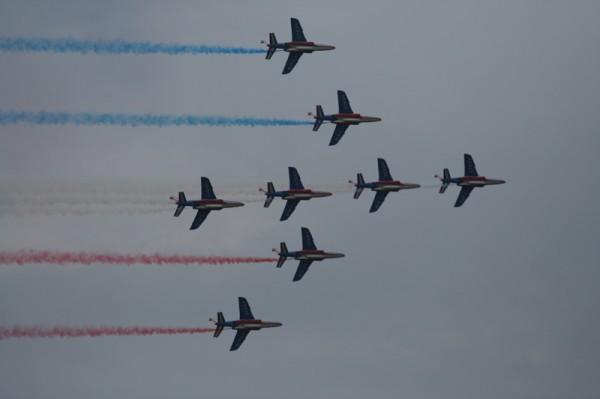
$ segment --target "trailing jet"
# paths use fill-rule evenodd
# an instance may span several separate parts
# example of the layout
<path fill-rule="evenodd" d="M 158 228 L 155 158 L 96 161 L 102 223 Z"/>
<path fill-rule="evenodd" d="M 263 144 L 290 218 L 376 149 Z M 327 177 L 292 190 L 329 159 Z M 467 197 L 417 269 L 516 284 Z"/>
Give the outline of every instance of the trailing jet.
<path fill-rule="evenodd" d="M 242 202 L 226 201 L 221 199 L 217 199 L 215 195 L 211 184 L 208 178 L 204 177 L 201 177 L 202 199 L 198 200 L 187 201 L 184 192 L 179 192 L 178 198 L 169 197 L 176 202 L 177 207 L 174 216 L 178 217 L 186 206 L 189 206 L 198 211 L 194 220 L 189 230 L 195 230 L 203 223 L 210 211 L 219 210 L 226 208 L 240 207 L 244 205 Z"/>
<path fill-rule="evenodd" d="M 321 105 L 316 105 L 316 114 L 309 112 L 308 115 L 313 116 L 315 120 L 313 131 L 317 131 L 323 122 L 327 121 L 336 124 L 334 132 L 329 144 L 331 146 L 337 144 L 343 136 L 350 125 L 357 125 L 366 122 L 374 122 L 381 121 L 380 117 L 364 116 L 353 112 L 348 99 L 344 91 L 338 90 L 338 96 L 339 114 L 325 115 Z"/>
<path fill-rule="evenodd" d="M 313 42 L 308 42 L 305 37 L 301 26 L 297 18 L 291 18 L 292 42 L 278 43 L 274 33 L 269 33 L 269 43 L 263 40 L 260 42 L 267 45 L 268 49 L 267 51 L 266 60 L 271 59 L 276 50 L 282 50 L 289 53 L 288 59 L 284 68 L 282 74 L 286 74 L 290 73 L 297 63 L 303 53 L 311 53 L 314 51 L 322 51 L 335 49 L 335 47 L 330 45 L 317 44 Z"/>
<path fill-rule="evenodd" d="M 282 323 L 277 322 L 263 321 L 255 318 L 245 297 L 238 297 L 239 307 L 240 319 L 235 321 L 226 321 L 222 312 L 218 312 L 217 319 L 216 321 L 212 318 L 208 320 L 215 323 L 216 329 L 214 335 L 215 338 L 220 335 L 224 328 L 230 328 L 237 331 L 233 342 L 230 351 L 235 351 L 240 347 L 246 338 L 250 331 L 259 330 L 263 328 L 282 327 Z"/>
<path fill-rule="evenodd" d="M 452 183 L 461 186 L 461 190 L 455 203 L 454 207 L 460 207 L 467 199 L 475 187 L 483 187 L 487 185 L 493 185 L 504 184 L 505 180 L 493 179 L 489 179 L 483 176 L 478 175 L 472 156 L 464 153 L 465 176 L 461 177 L 452 178 L 448 168 L 445 168 L 443 172 L 443 176 L 435 175 L 435 177 L 441 180 L 442 184 L 439 191 L 440 194 L 444 193 L 447 189 L 448 185 Z"/>
<path fill-rule="evenodd" d="M 313 198 L 330 196 L 333 194 L 328 192 L 313 191 L 309 189 L 305 189 L 302 183 L 299 175 L 295 167 L 289 167 L 289 173 L 290 189 L 285 191 L 275 191 L 272 181 L 267 183 L 267 190 L 259 189 L 260 191 L 264 192 L 267 197 L 264 204 L 265 209 L 269 206 L 275 197 L 281 197 L 282 199 L 288 201 L 281 216 L 280 221 L 287 220 L 291 215 L 300 201 L 305 200 L 309 200 Z"/>
<path fill-rule="evenodd" d="M 308 228 L 302 227 L 301 229 L 302 235 L 303 249 L 298 251 L 289 252 L 284 241 L 280 243 L 280 250 L 273 249 L 274 252 L 278 253 L 279 257 L 277 265 L 278 269 L 282 266 L 288 257 L 292 257 L 297 260 L 300 260 L 297 270 L 293 279 L 293 281 L 299 281 L 307 271 L 313 261 L 321 261 L 324 259 L 345 257 L 345 255 L 341 253 L 326 252 L 322 250 L 318 250 L 315 245 L 311 234 Z"/>
<path fill-rule="evenodd" d="M 377 192 L 369 212 L 376 212 L 384 201 L 388 193 L 394 191 L 394 192 L 406 189 L 420 188 L 420 184 L 404 183 L 392 179 L 388 166 L 385 160 L 378 157 L 379 180 L 374 182 L 365 183 L 362 173 L 357 173 L 357 182 L 354 184 L 356 188 L 354 195 L 354 199 L 358 199 L 364 188 L 367 188 Z M 353 183 L 351 180 L 349 183 Z"/>

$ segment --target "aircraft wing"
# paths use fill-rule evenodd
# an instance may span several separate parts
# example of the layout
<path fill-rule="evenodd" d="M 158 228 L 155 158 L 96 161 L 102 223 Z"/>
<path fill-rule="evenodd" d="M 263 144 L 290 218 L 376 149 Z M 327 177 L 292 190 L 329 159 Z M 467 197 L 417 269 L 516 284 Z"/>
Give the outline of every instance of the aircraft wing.
<path fill-rule="evenodd" d="M 384 201 L 386 197 L 389 192 L 387 191 L 378 191 L 375 196 L 371 207 L 369 211 L 370 213 L 375 212 L 377 211 Z"/>
<path fill-rule="evenodd" d="M 473 186 L 462 186 L 461 190 L 454 206 L 455 207 L 460 207 L 467 199 L 474 188 Z"/>
<path fill-rule="evenodd" d="M 308 270 L 313 261 L 309 260 L 301 260 L 299 264 L 297 270 L 293 279 L 293 281 L 299 281 L 304 275 Z"/>
<path fill-rule="evenodd" d="M 287 200 L 287 202 L 283 212 L 281 216 L 280 221 L 284 221 L 288 219 L 291 215 L 300 201 L 298 200 Z"/>
<path fill-rule="evenodd" d="M 478 176 L 474 162 L 472 156 L 468 154 L 464 154 L 465 175 L 466 176 Z"/>
<path fill-rule="evenodd" d="M 304 189 L 304 187 L 302 183 L 298 172 L 296 168 L 294 167 L 289 167 L 289 173 L 290 189 Z"/>
<path fill-rule="evenodd" d="M 240 297 L 238 298 L 239 304 L 240 320 L 253 320 L 255 319 L 252 313 L 249 305 L 245 297 Z"/>
<path fill-rule="evenodd" d="M 353 112 L 348 99 L 345 92 L 340 90 L 338 90 L 338 97 L 339 113 L 342 114 L 353 114 Z"/>
<path fill-rule="evenodd" d="M 317 250 L 317 249 L 312 236 L 309 229 L 308 228 L 302 227 L 301 229 L 302 235 L 303 249 L 306 250 Z"/>
<path fill-rule="evenodd" d="M 210 211 L 211 210 L 205 210 L 202 209 L 198 210 L 193 222 L 190 228 L 190 230 L 194 230 L 199 228 L 202 223 L 203 223 Z"/>
<path fill-rule="evenodd" d="M 385 160 L 381 158 L 378 158 L 378 162 L 379 178 L 380 181 L 391 181 L 393 180 L 387 164 Z"/>
<path fill-rule="evenodd" d="M 291 72 L 298 62 L 302 54 L 303 53 L 297 52 L 290 52 L 282 74 L 287 74 Z"/>
<path fill-rule="evenodd" d="M 291 18 L 291 19 L 292 41 L 297 42 L 305 42 L 307 41 L 304 35 L 303 30 L 300 23 L 298 19 L 294 18 Z"/>
<path fill-rule="evenodd" d="M 205 177 L 201 177 L 201 191 L 202 199 L 216 199 L 216 197 L 213 191 L 213 189 L 209 179 Z"/>
<path fill-rule="evenodd" d="M 230 351 L 234 351 L 238 349 L 242 344 L 245 340 L 250 331 L 251 330 L 238 330 L 234 338 L 234 340 L 230 349 Z"/>
<path fill-rule="evenodd" d="M 345 133 L 349 125 L 345 124 L 338 124 L 335 129 L 332 137 L 330 141 L 329 145 L 332 146 L 338 143 Z"/>

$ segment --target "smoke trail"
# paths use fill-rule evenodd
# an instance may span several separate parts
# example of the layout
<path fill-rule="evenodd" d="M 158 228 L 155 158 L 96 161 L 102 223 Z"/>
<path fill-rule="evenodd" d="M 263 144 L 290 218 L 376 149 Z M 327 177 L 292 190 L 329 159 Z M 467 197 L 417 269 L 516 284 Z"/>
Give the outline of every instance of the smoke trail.
<path fill-rule="evenodd" d="M 155 126 L 159 127 L 176 126 L 196 126 L 201 125 L 227 127 L 232 126 L 284 126 L 313 125 L 310 121 L 282 119 L 239 117 L 182 115 L 124 114 L 102 113 L 104 114 L 84 113 L 50 112 L 0 111 L 0 125 L 28 124 L 47 125 L 99 125 L 136 127 L 141 126 Z"/>
<path fill-rule="evenodd" d="M 129 265 L 140 264 L 149 265 L 182 264 L 187 265 L 198 264 L 213 265 L 232 264 L 255 263 L 269 263 L 278 261 L 273 258 L 249 257 L 196 256 L 179 255 L 147 254 L 125 254 L 90 252 L 47 251 L 26 249 L 18 251 L 0 251 L 0 263 L 5 265 L 12 264 L 20 265 L 27 264 L 81 264 L 85 265 L 98 264 L 122 264 Z"/>
<path fill-rule="evenodd" d="M 102 207 L 95 206 L 85 207 L 50 207 L 30 206 L 0 205 L 0 216 L 10 215 L 15 216 L 66 216 L 70 215 L 77 216 L 108 215 L 136 215 L 149 214 L 172 213 L 174 208 L 170 206 L 166 207 Z"/>
<path fill-rule="evenodd" d="M 68 38 L 20 38 L 0 37 L 0 51 L 7 52 L 45 52 L 86 54 L 90 53 L 101 54 L 136 54 L 140 55 L 153 54 L 181 55 L 218 54 L 249 54 L 266 53 L 265 49 L 237 47 L 224 47 L 216 45 L 190 45 L 171 43 L 130 42 L 122 40 L 79 40 Z"/>
<path fill-rule="evenodd" d="M 5 339 L 16 338 L 74 338 L 78 337 L 133 336 L 166 335 L 196 334 L 214 332 L 213 328 L 172 327 L 51 327 L 29 326 L 17 326 L 7 327 L 0 326 L 0 341 Z"/>

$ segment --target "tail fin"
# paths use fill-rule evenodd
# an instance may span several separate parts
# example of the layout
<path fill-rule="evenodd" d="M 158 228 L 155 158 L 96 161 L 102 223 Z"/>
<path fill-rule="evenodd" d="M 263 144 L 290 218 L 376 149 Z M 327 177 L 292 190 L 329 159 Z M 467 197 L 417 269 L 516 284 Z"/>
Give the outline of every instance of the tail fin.
<path fill-rule="evenodd" d="M 439 193 L 442 194 L 444 193 L 449 185 L 449 181 L 451 178 L 450 173 L 448 168 L 445 168 L 443 171 L 443 175 L 442 177 L 436 176 L 442 181 L 442 185 L 440 188 Z"/>
<path fill-rule="evenodd" d="M 285 242 L 281 242 L 280 245 L 280 249 L 279 253 L 282 254 L 288 253 L 288 250 L 286 245 Z M 281 254 L 277 264 L 277 267 L 280 268 L 282 267 L 287 258 L 287 256 L 283 256 Z"/>
<path fill-rule="evenodd" d="M 321 125 L 323 121 L 322 117 L 324 116 L 324 113 L 321 105 L 317 105 L 316 108 L 316 114 L 315 119 L 316 119 L 313 127 L 313 131 L 317 131 Z"/>
<path fill-rule="evenodd" d="M 222 312 L 218 312 L 217 317 L 217 322 L 218 324 L 215 331 L 213 336 L 215 337 L 215 338 L 219 336 L 222 331 L 223 331 L 224 327 L 223 325 L 219 325 L 225 322 L 225 320 Z"/>
<path fill-rule="evenodd" d="M 275 52 L 276 48 L 274 47 L 269 46 L 266 57 L 267 60 L 271 59 L 271 58 Z M 275 46 L 273 45 L 277 45 L 277 41 L 274 33 L 270 33 L 269 36 L 269 44 Z"/>
<path fill-rule="evenodd" d="M 185 205 L 179 205 L 178 203 L 174 216 L 177 217 L 181 214 L 181 213 L 185 207 Z M 178 202 L 180 203 L 182 202 L 186 202 L 186 198 L 184 192 L 179 192 L 178 198 Z"/>
<path fill-rule="evenodd" d="M 268 194 L 275 192 L 274 186 L 272 182 L 268 182 L 267 187 L 267 193 L 266 191 L 267 197 L 264 204 L 265 209 L 266 208 L 269 207 L 274 197 L 274 196 Z"/>
<path fill-rule="evenodd" d="M 354 195 L 354 199 L 358 199 L 364 188 L 364 187 L 361 186 L 365 184 L 365 182 L 362 173 L 358 173 L 357 175 L 357 179 L 356 188 Z"/>

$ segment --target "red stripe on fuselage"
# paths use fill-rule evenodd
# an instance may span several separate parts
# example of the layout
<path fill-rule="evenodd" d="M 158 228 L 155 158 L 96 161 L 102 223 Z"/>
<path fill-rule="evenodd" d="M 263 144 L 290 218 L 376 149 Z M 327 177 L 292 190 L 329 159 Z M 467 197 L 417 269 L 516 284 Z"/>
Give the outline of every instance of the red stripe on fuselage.
<path fill-rule="evenodd" d="M 313 42 L 287 42 L 288 45 L 302 45 L 311 46 L 315 46 L 315 43 Z"/>
<path fill-rule="evenodd" d="M 377 181 L 373 183 L 377 185 L 396 185 L 398 186 L 402 184 L 398 181 Z"/>
<path fill-rule="evenodd" d="M 288 193 L 298 193 L 296 194 L 304 193 L 308 193 L 306 194 L 312 193 L 312 190 L 308 189 L 291 189 L 286 192 Z"/>
<path fill-rule="evenodd" d="M 298 253 L 303 254 L 323 254 L 326 252 L 323 250 L 300 250 L 302 251 L 297 251 Z"/>
<path fill-rule="evenodd" d="M 347 117 L 362 117 L 361 114 L 333 114 L 334 117 L 342 117 L 340 118 Z"/>
<path fill-rule="evenodd" d="M 198 200 L 195 202 L 202 203 L 222 203 L 225 201 L 221 199 L 201 199 L 203 200 Z"/>

